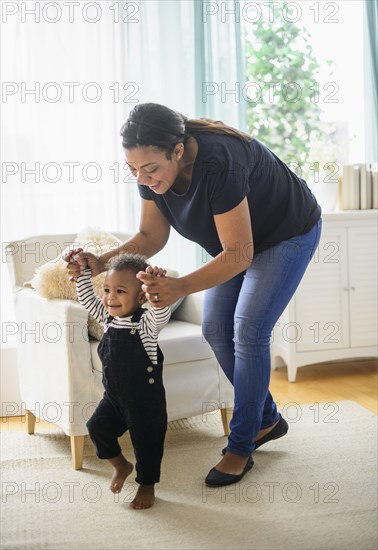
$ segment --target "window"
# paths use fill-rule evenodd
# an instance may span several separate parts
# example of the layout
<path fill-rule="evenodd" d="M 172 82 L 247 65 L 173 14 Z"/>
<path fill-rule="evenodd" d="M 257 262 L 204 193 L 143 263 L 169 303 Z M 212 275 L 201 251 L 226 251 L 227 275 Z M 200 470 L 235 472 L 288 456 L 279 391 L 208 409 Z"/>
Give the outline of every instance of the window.
<path fill-rule="evenodd" d="M 344 163 L 365 162 L 364 123 L 363 24 L 363 2 L 352 0 L 347 2 L 248 2 L 243 3 L 243 23 L 245 40 L 247 81 L 244 96 L 248 103 L 248 125 L 252 133 L 269 147 L 299 175 L 305 178 L 316 194 L 325 192 L 324 181 L 334 184 L 328 186 L 336 199 L 337 178 Z"/>

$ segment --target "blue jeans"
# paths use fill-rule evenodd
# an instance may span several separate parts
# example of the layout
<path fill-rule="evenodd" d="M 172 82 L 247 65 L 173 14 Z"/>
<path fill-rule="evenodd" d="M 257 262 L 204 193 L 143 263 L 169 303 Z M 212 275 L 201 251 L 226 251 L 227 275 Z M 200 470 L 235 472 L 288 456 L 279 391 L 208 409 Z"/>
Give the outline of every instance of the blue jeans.
<path fill-rule="evenodd" d="M 241 456 L 248 456 L 255 448 L 253 440 L 261 430 L 273 424 L 280 418 L 269 387 L 271 369 L 270 348 L 270 338 L 274 326 L 295 292 L 318 245 L 321 232 L 322 222 L 321 217 L 313 228 L 307 233 L 282 242 L 254 256 L 251 265 L 248 269 L 222 284 L 207 290 L 205 296 L 202 332 L 213 350 L 222 369 L 234 387 L 234 408 L 230 428 L 227 450 Z"/>

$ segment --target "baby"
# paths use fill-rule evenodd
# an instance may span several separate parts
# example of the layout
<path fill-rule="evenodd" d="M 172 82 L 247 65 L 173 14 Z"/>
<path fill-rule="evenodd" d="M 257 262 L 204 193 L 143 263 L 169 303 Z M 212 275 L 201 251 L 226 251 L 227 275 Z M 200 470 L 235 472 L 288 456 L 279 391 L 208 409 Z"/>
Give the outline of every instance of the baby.
<path fill-rule="evenodd" d="M 133 471 L 133 466 L 122 454 L 118 438 L 129 429 L 135 456 L 138 490 L 130 506 L 135 509 L 144 509 L 152 506 L 155 499 L 154 484 L 160 481 L 160 468 L 167 425 L 166 400 L 162 377 L 163 355 L 157 341 L 159 331 L 168 323 L 171 313 L 170 308 L 156 305 L 147 309 L 140 306 L 148 300 L 140 286 L 144 283 L 135 276 L 140 270 L 156 276 L 165 276 L 166 270 L 149 266 L 143 256 L 132 254 L 122 254 L 108 261 L 102 301 L 95 295 L 91 281 L 91 270 L 86 268 L 76 281 L 78 300 L 104 328 L 104 335 L 98 347 L 98 352 L 103 368 L 104 395 L 92 416 L 87 423 L 89 434 L 96 448 L 96 453 L 99 458 L 108 460 L 115 467 L 110 488 L 115 494 L 120 492 L 127 477 Z M 82 249 L 76 249 L 70 253 L 73 258 Z"/>

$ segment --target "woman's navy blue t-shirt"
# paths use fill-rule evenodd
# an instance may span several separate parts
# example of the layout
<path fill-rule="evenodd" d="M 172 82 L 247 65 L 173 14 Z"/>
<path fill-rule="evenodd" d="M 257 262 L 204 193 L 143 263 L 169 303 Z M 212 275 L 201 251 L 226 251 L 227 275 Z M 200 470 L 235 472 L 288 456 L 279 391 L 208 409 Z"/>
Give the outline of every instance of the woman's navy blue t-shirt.
<path fill-rule="evenodd" d="M 179 194 L 170 189 L 162 195 L 155 193 L 144 185 L 138 185 L 139 194 L 143 199 L 153 200 L 169 222 L 181 235 L 199 244 L 212 256 L 216 256 L 223 250 L 216 228 L 213 215 L 224 213 L 234 208 L 247 196 L 250 212 L 255 254 L 273 246 L 282 241 L 307 232 L 314 226 L 321 214 L 321 210 L 305 181 L 297 176 L 276 156 L 265 146 L 256 139 L 246 142 L 232 136 L 209 133 L 192 133 L 198 144 L 198 150 L 193 167 L 191 184 L 184 194 Z"/>

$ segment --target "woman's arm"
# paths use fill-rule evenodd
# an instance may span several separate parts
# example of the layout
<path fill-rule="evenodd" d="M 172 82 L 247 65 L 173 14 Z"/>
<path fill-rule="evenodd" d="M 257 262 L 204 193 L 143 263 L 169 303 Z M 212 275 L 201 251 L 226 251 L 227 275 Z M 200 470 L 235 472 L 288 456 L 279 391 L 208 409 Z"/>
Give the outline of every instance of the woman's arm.
<path fill-rule="evenodd" d="M 253 239 L 249 207 L 247 198 L 244 198 L 242 202 L 237 206 L 231 210 L 223 214 L 215 215 L 214 219 L 220 241 L 224 250 L 203 267 L 181 278 L 181 283 L 186 295 L 195 292 L 216 286 L 230 279 L 250 267 L 253 257 Z"/>
<path fill-rule="evenodd" d="M 147 298 L 152 300 L 155 294 L 159 294 L 159 305 L 164 306 L 172 304 L 180 297 L 221 284 L 247 269 L 251 264 L 253 257 L 253 238 L 248 201 L 245 197 L 238 206 L 223 214 L 215 215 L 214 218 L 220 240 L 224 250 L 204 266 L 189 274 L 179 278 L 166 277 L 154 279 L 147 274 L 139 272 L 137 276 L 144 282 L 142 289 L 146 292 Z"/>
<path fill-rule="evenodd" d="M 164 247 L 168 240 L 170 232 L 170 225 L 164 216 L 160 211 L 153 200 L 149 200 L 141 199 L 141 215 L 139 231 L 130 239 L 114 250 L 100 256 L 100 260 L 105 269 L 105 265 L 108 260 L 115 255 L 128 252 L 145 256 L 149 258 L 157 253 Z"/>
<path fill-rule="evenodd" d="M 82 252 L 76 255 L 76 261 L 72 261 L 72 251 L 66 254 L 63 259 L 68 262 L 67 268 L 70 276 L 70 280 L 76 279 L 83 271 L 86 266 L 90 267 L 93 277 L 106 270 L 105 266 L 108 260 L 118 254 L 129 252 L 142 255 L 148 258 L 159 252 L 165 245 L 168 240 L 170 232 L 170 224 L 159 210 L 154 201 L 142 199 L 140 225 L 139 230 L 133 237 L 118 247 L 98 257 L 91 253 Z"/>

